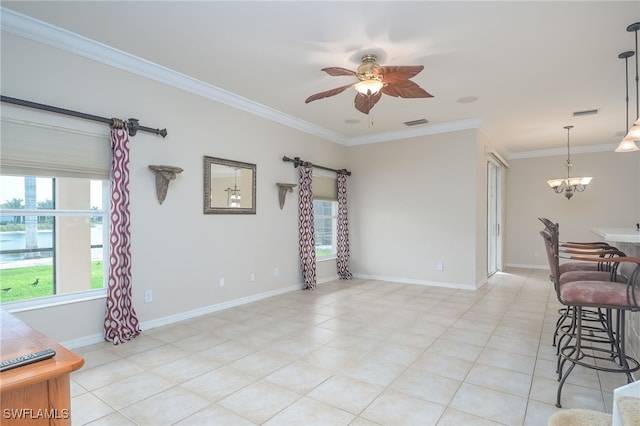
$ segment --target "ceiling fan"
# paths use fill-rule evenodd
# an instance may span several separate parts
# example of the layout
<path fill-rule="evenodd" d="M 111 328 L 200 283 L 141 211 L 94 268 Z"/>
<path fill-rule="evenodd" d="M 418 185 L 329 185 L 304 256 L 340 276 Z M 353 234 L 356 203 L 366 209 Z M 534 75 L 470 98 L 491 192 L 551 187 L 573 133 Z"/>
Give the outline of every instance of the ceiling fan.
<path fill-rule="evenodd" d="M 362 57 L 362 64 L 354 71 L 339 67 L 330 67 L 321 69 L 332 76 L 352 76 L 357 77 L 359 81 L 354 83 L 318 93 L 310 96 L 304 101 L 306 103 L 336 95 L 351 87 L 356 88 L 355 108 L 366 115 L 380 99 L 383 93 L 391 96 L 405 98 L 426 98 L 434 97 L 414 82 L 409 80 L 424 69 L 423 65 L 411 66 L 381 66 L 376 63 L 377 56 L 373 54 L 367 54 Z"/>

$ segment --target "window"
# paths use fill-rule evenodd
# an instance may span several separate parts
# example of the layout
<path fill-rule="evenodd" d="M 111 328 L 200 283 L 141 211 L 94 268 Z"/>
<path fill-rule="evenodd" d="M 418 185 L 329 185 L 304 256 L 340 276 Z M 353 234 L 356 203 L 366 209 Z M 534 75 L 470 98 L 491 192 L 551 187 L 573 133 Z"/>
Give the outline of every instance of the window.
<path fill-rule="evenodd" d="M 313 203 L 314 207 L 314 222 L 315 242 L 316 258 L 319 259 L 335 257 L 337 252 L 337 223 L 338 205 L 337 201 L 333 200 L 314 199 Z"/>
<path fill-rule="evenodd" d="M 109 226 L 108 203 L 111 151 L 108 134 L 103 125 L 10 105 L 3 105 L 0 119 L 0 229 L 0 302 L 12 304 L 10 309 L 28 308 L 35 305 L 60 303 L 90 297 L 103 297 L 106 293 L 104 281 L 108 278 L 108 238 Z"/>
<path fill-rule="evenodd" d="M 109 225 L 108 204 L 109 184 L 107 180 L 72 177 L 55 177 L 0 175 L 0 301 L 4 303 L 90 291 L 104 290 L 108 276 L 108 239 Z"/>

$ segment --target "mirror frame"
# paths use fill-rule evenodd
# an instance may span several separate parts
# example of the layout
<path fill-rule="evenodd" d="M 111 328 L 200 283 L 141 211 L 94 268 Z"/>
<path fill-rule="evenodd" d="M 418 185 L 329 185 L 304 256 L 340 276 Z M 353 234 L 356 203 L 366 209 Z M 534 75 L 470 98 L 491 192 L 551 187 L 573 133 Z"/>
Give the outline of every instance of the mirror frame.
<path fill-rule="evenodd" d="M 205 156 L 203 158 L 204 177 L 203 182 L 203 214 L 256 214 L 256 175 L 257 169 L 256 164 L 249 163 L 213 157 Z M 220 165 L 234 168 L 247 169 L 251 170 L 252 174 L 251 193 L 251 207 L 212 207 L 210 202 L 212 193 L 211 180 L 211 171 L 213 165 Z"/>

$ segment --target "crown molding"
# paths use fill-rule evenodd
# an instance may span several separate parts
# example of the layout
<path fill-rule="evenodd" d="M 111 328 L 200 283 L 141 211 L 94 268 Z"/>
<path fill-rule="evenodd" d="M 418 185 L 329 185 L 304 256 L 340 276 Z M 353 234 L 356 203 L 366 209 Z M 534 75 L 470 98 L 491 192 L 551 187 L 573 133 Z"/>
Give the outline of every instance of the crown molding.
<path fill-rule="evenodd" d="M 481 119 L 472 119 L 436 124 L 418 128 L 350 138 L 271 108 L 194 78 L 61 28 L 5 8 L 0 6 L 0 12 L 3 31 L 84 57 L 109 66 L 209 99 L 320 138 L 347 146 L 353 146 L 463 130 L 480 127 Z"/>
<path fill-rule="evenodd" d="M 66 30 L 0 6 L 1 27 L 2 31 L 75 54 L 190 93 L 194 94 L 323 139 L 347 146 L 353 146 L 404 139 L 471 129 L 477 129 L 484 133 L 480 127 L 483 119 L 477 118 L 428 125 L 400 131 L 388 132 L 350 138 L 271 108 L 194 78 Z M 565 155 L 565 149 L 553 149 L 506 154 L 507 160 Z M 613 151 L 617 145 L 612 144 L 583 147 L 573 147 L 573 153 L 589 153 Z"/>
<path fill-rule="evenodd" d="M 300 131 L 317 136 L 321 138 L 341 144 L 346 144 L 346 137 L 261 104 L 162 66 L 82 36 L 8 9 L 0 7 L 3 31 L 34 41 L 76 54 L 107 65 L 195 94 Z"/>
<path fill-rule="evenodd" d="M 397 140 L 410 138 L 414 137 L 431 135 L 471 129 L 477 129 L 482 123 L 482 119 L 477 118 L 441 123 L 418 128 L 392 132 L 381 133 L 370 135 L 348 138 L 346 146 L 352 146 Z"/>
<path fill-rule="evenodd" d="M 560 148 L 552 149 L 532 151 L 517 153 L 511 153 L 506 156 L 508 160 L 556 156 L 563 156 L 567 154 L 566 149 Z M 601 152 L 613 152 L 617 146 L 617 144 L 603 144 L 599 145 L 583 146 L 571 147 L 571 153 L 574 154 L 594 153 Z"/>

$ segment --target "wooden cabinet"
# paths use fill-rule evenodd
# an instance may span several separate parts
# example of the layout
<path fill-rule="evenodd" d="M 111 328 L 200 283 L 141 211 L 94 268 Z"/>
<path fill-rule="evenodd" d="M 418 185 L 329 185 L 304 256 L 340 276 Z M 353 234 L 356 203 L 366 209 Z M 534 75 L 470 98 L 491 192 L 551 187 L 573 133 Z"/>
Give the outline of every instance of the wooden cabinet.
<path fill-rule="evenodd" d="M 0 308 L 0 357 L 1 361 L 50 348 L 56 351 L 56 355 L 52 358 L 9 370 L 0 373 L 0 425 L 71 425 L 70 386 L 70 373 L 81 368 L 84 363 L 83 358 L 65 348 L 48 337 L 33 329 L 11 314 Z"/>

